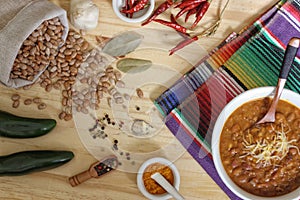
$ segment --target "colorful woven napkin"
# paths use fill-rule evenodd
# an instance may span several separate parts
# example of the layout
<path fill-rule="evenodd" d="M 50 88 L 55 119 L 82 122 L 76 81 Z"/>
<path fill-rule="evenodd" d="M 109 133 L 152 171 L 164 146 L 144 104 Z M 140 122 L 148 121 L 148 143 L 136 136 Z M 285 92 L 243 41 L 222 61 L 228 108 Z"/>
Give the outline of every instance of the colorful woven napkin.
<path fill-rule="evenodd" d="M 165 123 L 170 130 L 194 158 L 231 199 L 240 199 L 227 188 L 218 175 L 213 163 L 211 152 L 211 136 L 215 122 L 219 114 L 227 103 L 236 96 L 246 90 L 262 86 L 275 86 L 277 81 L 286 46 L 292 37 L 300 37 L 300 0 L 282 0 L 275 5 L 239 34 L 232 33 L 228 38 L 206 57 L 201 60 L 198 65 L 185 75 L 159 97 L 155 103 L 165 118 Z M 300 93 L 300 52 L 299 50 L 286 84 L 286 88 Z"/>

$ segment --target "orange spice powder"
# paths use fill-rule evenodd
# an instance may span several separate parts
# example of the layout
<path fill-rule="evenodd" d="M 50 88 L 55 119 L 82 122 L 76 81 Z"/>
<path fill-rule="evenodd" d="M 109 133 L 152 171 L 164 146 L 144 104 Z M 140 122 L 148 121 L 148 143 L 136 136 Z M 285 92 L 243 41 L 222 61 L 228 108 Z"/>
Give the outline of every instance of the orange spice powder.
<path fill-rule="evenodd" d="M 143 179 L 144 185 L 147 191 L 151 194 L 162 194 L 167 192 L 156 182 L 156 181 L 151 178 L 151 175 L 157 172 L 158 172 L 163 176 L 165 177 L 168 182 L 172 185 L 174 184 L 174 176 L 172 170 L 167 166 L 160 163 L 153 163 L 146 168 L 143 174 Z"/>

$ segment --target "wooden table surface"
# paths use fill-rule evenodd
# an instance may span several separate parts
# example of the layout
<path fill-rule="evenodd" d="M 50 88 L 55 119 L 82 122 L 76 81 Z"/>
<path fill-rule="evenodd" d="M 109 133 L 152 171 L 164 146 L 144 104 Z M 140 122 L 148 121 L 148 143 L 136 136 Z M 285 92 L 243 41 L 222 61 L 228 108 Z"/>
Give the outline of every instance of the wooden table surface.
<path fill-rule="evenodd" d="M 49 134 L 40 138 L 21 140 L 14 139 L 0 138 L 0 154 L 4 155 L 19 151 L 38 149 L 62 149 L 74 151 L 75 158 L 67 164 L 55 169 L 23 176 L 15 177 L 0 177 L 0 199 L 6 200 L 11 199 L 27 200 L 28 199 L 38 200 L 47 199 L 90 199 L 116 200 L 125 199 L 145 199 L 143 195 L 138 190 L 136 182 L 136 174 L 117 170 L 99 179 L 92 179 L 79 186 L 72 188 L 68 182 L 68 177 L 85 170 L 96 160 L 85 148 L 80 140 L 75 127 L 74 121 L 66 122 L 58 119 L 58 114 L 61 108 L 61 97 L 59 92 L 47 93 L 40 88 L 34 88 L 26 91 L 7 88 L 0 84 L 0 109 L 16 114 L 32 117 L 48 117 L 57 119 L 58 123 L 56 128 Z M 215 35 L 209 38 L 204 38 L 197 41 L 199 45 L 208 51 L 217 45 L 229 34 L 234 31 L 238 32 L 271 6 L 277 2 L 277 0 L 231 0 L 226 10 L 221 24 Z M 181 176 L 181 180 L 180 191 L 186 199 L 229 199 L 226 195 L 214 182 L 194 159 L 186 152 L 176 160 L 175 164 L 179 171 Z M 141 27 L 139 23 L 135 24 L 127 23 L 120 20 L 114 13 L 112 7 L 112 2 L 108 0 L 93 0 L 100 7 L 99 25 L 95 30 L 89 31 L 85 36 L 92 44 L 94 41 L 94 36 L 99 35 L 107 37 L 111 37 L 123 31 L 134 29 Z M 40 96 L 48 105 L 46 111 L 40 111 L 35 108 L 22 105 L 17 109 L 12 108 L 11 94 L 18 92 L 22 98 Z M 225 0 L 214 0 L 208 12 L 200 24 L 206 25 L 216 18 L 221 6 L 225 4 Z M 69 9 L 69 0 L 51 0 L 56 4 L 67 10 Z M 155 23 L 150 23 L 148 27 L 159 29 L 163 27 Z M 162 1 L 155 1 L 157 6 Z M 163 131 L 168 132 L 166 128 Z"/>

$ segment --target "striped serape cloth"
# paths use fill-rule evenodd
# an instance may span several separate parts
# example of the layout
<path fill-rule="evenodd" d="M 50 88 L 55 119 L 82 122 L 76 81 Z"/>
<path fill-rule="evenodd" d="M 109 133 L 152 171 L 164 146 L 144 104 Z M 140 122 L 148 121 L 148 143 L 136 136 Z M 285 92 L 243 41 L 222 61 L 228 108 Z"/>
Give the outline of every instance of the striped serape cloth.
<path fill-rule="evenodd" d="M 215 122 L 218 116 L 227 103 L 239 94 L 249 89 L 264 86 L 276 86 L 280 69 L 286 47 L 289 41 L 293 37 L 300 37 L 300 0 L 281 0 L 250 25 L 244 29 L 238 34 L 233 34 L 207 56 L 200 61 L 190 72 L 186 74 L 171 87 L 162 94 L 155 102 L 156 105 L 163 115 L 165 119 L 165 124 L 193 157 L 231 199 L 240 199 L 227 188 L 218 175 L 213 163 L 211 152 L 211 137 Z M 299 51 L 295 60 L 287 82 L 285 87 L 296 92 L 300 93 L 300 53 Z"/>

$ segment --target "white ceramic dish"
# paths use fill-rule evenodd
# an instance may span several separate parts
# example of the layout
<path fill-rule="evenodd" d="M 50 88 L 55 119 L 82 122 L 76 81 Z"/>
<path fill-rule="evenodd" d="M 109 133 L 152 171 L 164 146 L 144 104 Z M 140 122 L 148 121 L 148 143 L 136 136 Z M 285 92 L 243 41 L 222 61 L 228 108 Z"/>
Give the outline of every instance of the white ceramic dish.
<path fill-rule="evenodd" d="M 262 197 L 251 194 L 243 190 L 234 183 L 227 174 L 222 164 L 219 152 L 220 135 L 224 125 L 227 119 L 232 113 L 235 110 L 243 104 L 251 100 L 252 100 L 268 96 L 274 92 L 275 87 L 261 87 L 259 88 L 251 89 L 241 94 L 228 103 L 222 111 L 219 116 L 215 124 L 215 125 L 212 137 L 212 152 L 214 164 L 219 175 L 228 188 L 238 196 L 243 199 L 248 200 L 271 200 L 269 199 L 276 200 L 298 200 L 300 195 L 300 187 L 296 190 L 288 194 L 276 197 L 269 198 L 267 197 Z M 300 107 L 300 95 L 290 90 L 284 89 L 281 98 L 299 107 Z"/>
<path fill-rule="evenodd" d="M 155 5 L 155 0 L 149 0 L 149 6 L 133 14 L 132 18 L 126 16 L 126 14 L 120 12 L 120 11 L 125 4 L 125 0 L 112 0 L 112 3 L 113 9 L 116 15 L 122 20 L 126 22 L 133 23 L 137 23 L 141 22 L 145 20 L 150 16 L 154 9 Z"/>
<path fill-rule="evenodd" d="M 159 195 L 153 195 L 148 192 L 145 187 L 143 182 L 143 178 L 142 177 L 145 170 L 148 166 L 154 163 L 159 163 L 163 164 L 167 166 L 172 170 L 174 177 L 174 187 L 178 190 L 179 190 L 180 180 L 180 176 L 178 171 L 174 164 L 168 160 L 164 158 L 158 157 L 154 158 L 152 158 L 144 162 L 141 166 L 138 172 L 137 177 L 137 185 L 142 194 L 149 199 L 154 200 L 166 200 L 171 198 L 173 197 L 169 194 L 168 193 Z"/>

